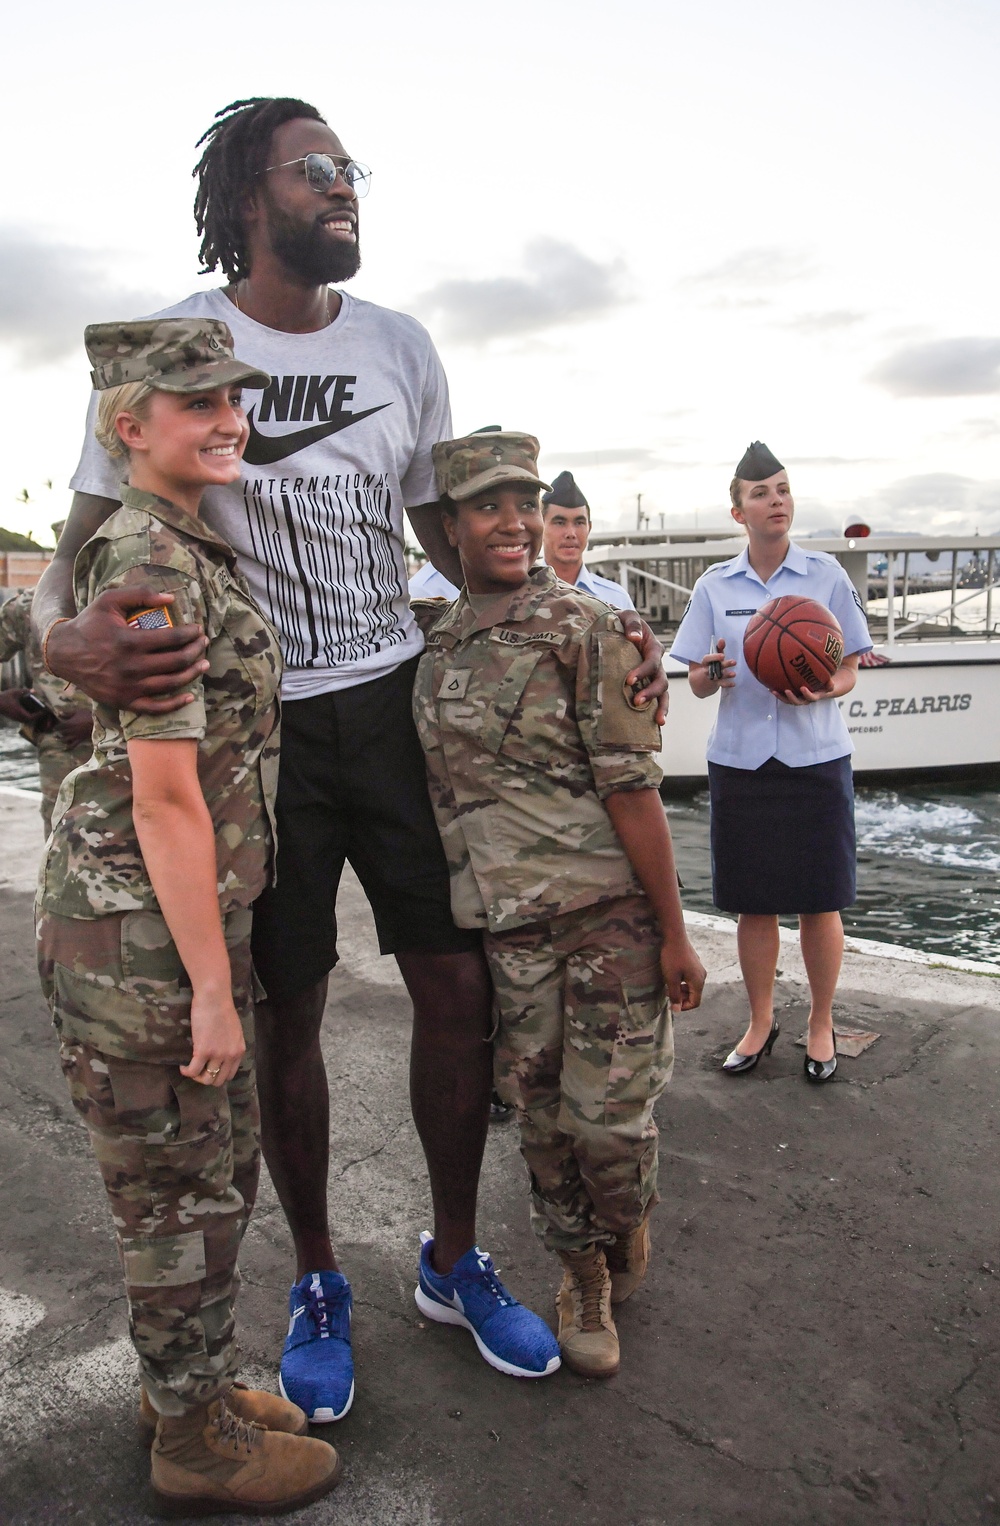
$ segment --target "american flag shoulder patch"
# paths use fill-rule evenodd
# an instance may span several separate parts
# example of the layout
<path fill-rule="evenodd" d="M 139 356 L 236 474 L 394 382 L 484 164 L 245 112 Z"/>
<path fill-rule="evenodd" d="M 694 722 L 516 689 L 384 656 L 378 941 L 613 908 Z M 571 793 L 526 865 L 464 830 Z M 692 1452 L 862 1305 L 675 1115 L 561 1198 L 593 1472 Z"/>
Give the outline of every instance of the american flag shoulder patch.
<path fill-rule="evenodd" d="M 174 623 L 167 607 L 159 606 L 143 609 L 135 612 L 129 616 L 126 622 L 130 628 L 146 630 L 152 630 L 172 627 Z"/>

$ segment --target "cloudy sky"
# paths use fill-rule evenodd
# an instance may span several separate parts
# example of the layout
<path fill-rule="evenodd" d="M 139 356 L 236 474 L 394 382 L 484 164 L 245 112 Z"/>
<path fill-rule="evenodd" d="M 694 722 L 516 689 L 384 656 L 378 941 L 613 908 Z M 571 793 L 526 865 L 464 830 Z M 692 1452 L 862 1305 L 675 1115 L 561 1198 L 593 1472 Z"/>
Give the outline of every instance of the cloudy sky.
<path fill-rule="evenodd" d="M 479 8 L 454 0 L 374 0 L 353 9 L 248 0 L 228 13 L 188 0 L 148 6 L 21 5 L 5 28 L 5 196 L 0 211 L 1 525 L 42 534 L 66 509 L 89 386 L 81 339 L 84 322 L 145 312 L 216 278 L 199 277 L 191 208 L 194 143 L 220 105 L 254 94 L 296 94 L 315 103 L 374 177 L 362 214 L 363 270 L 352 286 L 359 295 L 418 315 L 432 330 L 449 372 L 457 431 L 492 421 L 538 433 L 547 471 L 572 468 L 604 523 L 635 516 L 637 493 L 655 523 L 721 523 L 731 469 L 749 439 L 762 437 L 791 468 L 802 527 L 839 526 L 847 512 L 867 514 L 879 528 L 1000 531 L 1000 320 L 997 279 L 1000 10 L 994 0 L 700 0 L 530 0 Z"/>

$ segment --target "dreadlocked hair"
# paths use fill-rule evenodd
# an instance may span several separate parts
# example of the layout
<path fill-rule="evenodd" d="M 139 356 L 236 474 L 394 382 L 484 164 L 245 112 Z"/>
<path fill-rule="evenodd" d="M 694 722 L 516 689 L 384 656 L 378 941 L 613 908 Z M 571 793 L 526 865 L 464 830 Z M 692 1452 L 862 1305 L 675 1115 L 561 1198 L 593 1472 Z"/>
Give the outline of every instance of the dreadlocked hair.
<path fill-rule="evenodd" d="M 249 274 L 249 263 L 241 207 L 266 168 L 273 132 L 287 121 L 302 118 L 325 123 L 317 108 L 293 97 L 239 99 L 217 112 L 213 123 L 195 145 L 204 150 L 192 173 L 199 183 L 193 207 L 197 231 L 202 237 L 200 253 L 203 274 L 220 267 L 232 284 Z"/>

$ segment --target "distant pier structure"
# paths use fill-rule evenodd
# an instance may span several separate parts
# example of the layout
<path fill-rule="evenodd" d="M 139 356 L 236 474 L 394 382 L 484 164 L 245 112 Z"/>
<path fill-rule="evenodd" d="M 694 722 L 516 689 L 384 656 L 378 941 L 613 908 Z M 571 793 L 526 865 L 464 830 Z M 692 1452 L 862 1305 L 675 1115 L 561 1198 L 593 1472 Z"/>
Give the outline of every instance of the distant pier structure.
<path fill-rule="evenodd" d="M 0 544 L 0 601 L 20 589 L 37 585 L 52 558 L 53 551 L 40 547 L 29 550 L 5 550 Z"/>
<path fill-rule="evenodd" d="M 52 558 L 52 550 L 40 547 L 24 548 L 27 538 L 0 531 L 0 536 L 22 544 L 18 549 L 6 549 L 0 538 L 0 605 L 22 589 L 36 587 Z M 10 661 L 0 664 L 0 689 L 25 687 L 28 680 L 23 654 L 19 654 Z"/>

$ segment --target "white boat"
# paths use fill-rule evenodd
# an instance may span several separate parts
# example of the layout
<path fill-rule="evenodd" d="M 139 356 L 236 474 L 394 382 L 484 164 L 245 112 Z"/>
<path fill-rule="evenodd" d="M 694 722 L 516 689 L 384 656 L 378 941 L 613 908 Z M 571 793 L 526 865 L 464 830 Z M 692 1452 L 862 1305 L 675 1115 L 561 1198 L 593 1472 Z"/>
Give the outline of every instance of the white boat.
<path fill-rule="evenodd" d="M 840 704 L 856 749 L 854 771 L 861 778 L 1000 777 L 1000 592 L 1000 537 L 946 537 L 875 534 L 865 537 L 803 538 L 808 547 L 835 555 L 846 569 L 865 607 L 876 650 L 859 671 L 856 688 Z M 668 644 L 695 581 L 709 564 L 740 554 L 746 540 L 675 531 L 668 537 L 648 531 L 641 535 L 598 531 L 592 538 L 587 563 L 627 587 L 634 603 Z M 705 753 L 718 699 L 697 700 L 688 688 L 686 665 L 667 659 L 670 705 L 660 760 L 667 785 L 695 788 L 707 781 Z"/>

